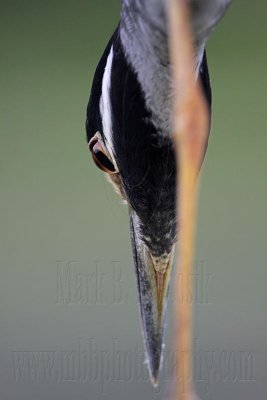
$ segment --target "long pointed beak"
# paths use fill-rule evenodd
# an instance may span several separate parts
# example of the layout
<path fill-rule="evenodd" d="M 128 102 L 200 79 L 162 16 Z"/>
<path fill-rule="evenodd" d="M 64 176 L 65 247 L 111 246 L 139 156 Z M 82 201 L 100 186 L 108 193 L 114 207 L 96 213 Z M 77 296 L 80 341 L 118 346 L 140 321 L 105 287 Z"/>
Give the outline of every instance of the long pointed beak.
<path fill-rule="evenodd" d="M 174 247 L 170 254 L 161 258 L 153 259 L 147 247 L 140 239 L 139 229 L 135 214 L 133 212 L 130 216 L 130 223 L 132 244 L 137 281 L 141 314 L 143 336 L 151 382 L 156 387 L 158 383 L 158 376 L 161 364 L 162 355 L 163 339 L 165 329 L 167 302 L 170 278 L 173 263 L 174 251 Z"/>

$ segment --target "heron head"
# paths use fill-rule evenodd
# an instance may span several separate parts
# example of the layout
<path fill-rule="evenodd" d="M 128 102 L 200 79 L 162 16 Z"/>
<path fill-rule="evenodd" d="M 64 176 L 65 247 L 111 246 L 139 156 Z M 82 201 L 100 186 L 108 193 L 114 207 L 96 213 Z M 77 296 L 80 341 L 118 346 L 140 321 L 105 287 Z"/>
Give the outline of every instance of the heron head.
<path fill-rule="evenodd" d="M 132 247 L 140 307 L 143 335 L 151 381 L 156 385 L 160 368 L 164 330 L 166 318 L 166 307 L 176 239 L 175 185 L 176 167 L 174 153 L 170 136 L 156 128 L 146 104 L 145 96 L 138 81 L 138 77 L 127 61 L 118 36 L 115 32 L 96 70 L 87 111 L 87 121 L 86 126 L 88 143 L 94 162 L 106 175 L 129 208 L 129 215 Z"/>

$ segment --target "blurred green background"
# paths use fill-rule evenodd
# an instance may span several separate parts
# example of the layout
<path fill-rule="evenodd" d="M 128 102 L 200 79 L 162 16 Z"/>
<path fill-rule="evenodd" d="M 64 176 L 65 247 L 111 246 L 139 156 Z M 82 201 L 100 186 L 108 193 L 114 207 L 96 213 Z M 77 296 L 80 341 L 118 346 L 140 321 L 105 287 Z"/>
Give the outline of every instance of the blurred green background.
<path fill-rule="evenodd" d="M 1 207 L 0 304 L 0 399 L 76 400 L 109 398 L 119 400 L 140 398 L 149 400 L 167 398 L 171 379 L 171 312 L 169 316 L 166 338 L 166 355 L 161 376 L 161 387 L 156 391 L 151 387 L 143 361 L 143 351 L 126 209 L 91 160 L 85 141 L 85 112 L 94 70 L 109 37 L 118 22 L 119 0 L 77 0 L 35 1 L 1 0 L 0 27 L 0 87 L 1 97 L 0 120 Z M 208 44 L 208 51 L 214 98 L 212 134 L 203 171 L 200 200 L 195 283 L 198 293 L 193 300 L 195 307 L 195 383 L 201 399 L 262 399 L 266 397 L 267 352 L 266 187 L 267 28 L 266 24 L 267 6 L 265 1 L 236 0 Z"/>

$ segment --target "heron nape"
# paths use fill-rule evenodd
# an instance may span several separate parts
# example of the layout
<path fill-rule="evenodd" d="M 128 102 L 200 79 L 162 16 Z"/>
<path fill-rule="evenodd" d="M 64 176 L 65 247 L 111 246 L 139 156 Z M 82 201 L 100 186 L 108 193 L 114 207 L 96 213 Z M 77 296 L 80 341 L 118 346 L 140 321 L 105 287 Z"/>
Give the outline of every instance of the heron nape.
<path fill-rule="evenodd" d="M 129 208 L 131 238 L 141 315 L 142 329 L 151 382 L 156 385 L 162 357 L 163 338 L 166 322 L 166 309 L 176 242 L 179 231 L 179 222 L 176 211 L 176 179 L 177 169 L 172 139 L 172 105 L 173 93 L 167 23 L 166 0 L 122 0 L 120 21 L 108 44 L 98 65 L 94 77 L 87 109 L 86 127 L 88 144 L 95 164 L 102 170 Z M 212 31 L 224 14 L 231 0 L 182 0 L 188 3 L 194 48 L 194 61 L 195 78 L 201 86 L 208 106 L 209 119 L 207 137 L 200 164 L 204 158 L 208 142 L 211 116 L 211 90 L 205 45 Z"/>

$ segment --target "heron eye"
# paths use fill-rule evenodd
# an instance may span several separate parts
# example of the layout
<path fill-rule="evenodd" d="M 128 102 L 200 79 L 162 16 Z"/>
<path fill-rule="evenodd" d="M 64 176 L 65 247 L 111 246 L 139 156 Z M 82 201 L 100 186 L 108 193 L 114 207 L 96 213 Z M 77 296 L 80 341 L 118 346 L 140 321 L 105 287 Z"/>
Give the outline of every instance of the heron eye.
<path fill-rule="evenodd" d="M 98 135 L 96 135 L 90 140 L 89 145 L 89 150 L 91 151 L 93 159 L 96 165 L 103 171 L 110 174 L 114 174 L 118 172 L 115 167 L 112 161 L 111 160 L 107 150 L 101 138 L 100 139 Z"/>

